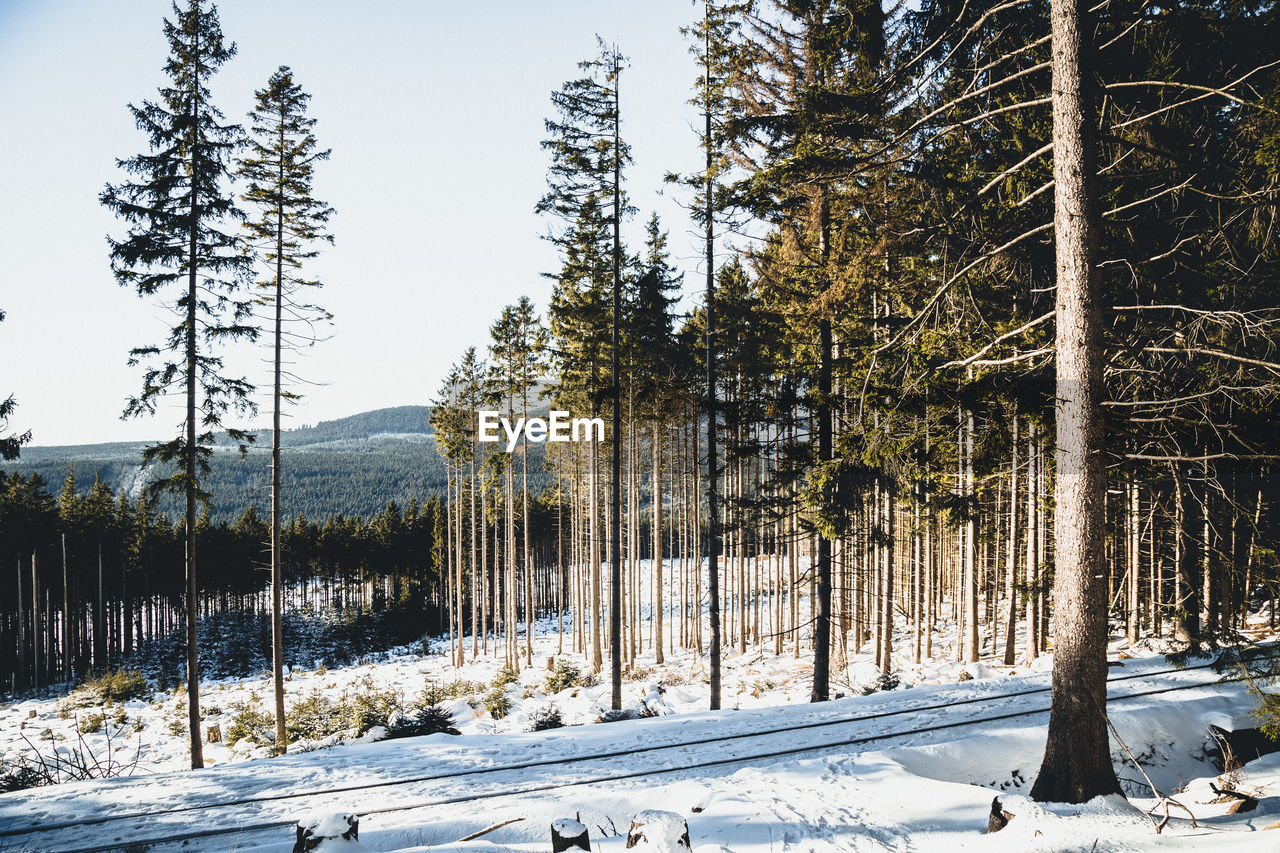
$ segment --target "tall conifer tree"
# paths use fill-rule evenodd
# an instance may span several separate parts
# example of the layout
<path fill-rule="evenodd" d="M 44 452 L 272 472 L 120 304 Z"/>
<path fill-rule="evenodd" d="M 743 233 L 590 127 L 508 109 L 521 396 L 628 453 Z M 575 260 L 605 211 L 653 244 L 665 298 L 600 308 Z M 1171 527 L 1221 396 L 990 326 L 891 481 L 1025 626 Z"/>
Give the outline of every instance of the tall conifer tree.
<path fill-rule="evenodd" d="M 589 205 L 612 210 L 604 217 L 612 232 L 611 272 L 612 276 L 611 384 L 612 428 L 611 432 L 610 593 L 610 627 L 612 708 L 621 709 L 621 432 L 620 327 L 623 253 L 620 238 L 621 219 L 631 212 L 622 189 L 622 167 L 630 162 L 630 151 L 620 134 L 620 77 L 626 62 L 616 47 L 598 38 L 599 54 L 593 59 L 578 63 L 585 76 L 568 82 L 551 96 L 559 117 L 545 122 L 549 137 L 542 144 L 552 155 L 547 192 L 536 207 L 538 212 L 549 212 L 573 224 Z"/>
<path fill-rule="evenodd" d="M 258 212 L 245 225 L 257 259 L 271 272 L 259 285 L 267 294 L 261 300 L 271 311 L 273 354 L 271 514 L 270 518 L 274 703 L 277 751 L 287 750 L 284 697 L 283 656 L 281 517 L 281 409 L 284 401 L 295 402 L 299 396 L 283 387 L 290 375 L 284 368 L 283 353 L 316 342 L 316 324 L 332 319 L 330 313 L 306 301 L 303 292 L 321 286 L 320 281 L 302 276 L 302 263 L 317 256 L 316 242 L 334 242 L 324 228 L 335 210 L 312 196 L 314 163 L 329 158 L 330 150 L 319 150 L 313 130 L 316 120 L 306 115 L 310 96 L 294 81 L 290 68 L 282 65 L 269 79 L 266 87 L 255 92 L 255 108 L 249 115 L 251 133 L 247 151 L 238 164 L 238 176 L 248 183 L 242 198 Z"/>
<path fill-rule="evenodd" d="M 203 767 L 200 726 L 197 624 L 198 597 L 196 547 L 198 503 L 206 497 L 199 480 L 206 473 L 217 431 L 228 411 L 251 412 L 253 387 L 246 379 L 227 376 L 221 358 L 211 352 L 219 342 L 256 337 L 244 281 L 249 259 L 238 250 L 238 236 L 229 226 L 242 216 L 229 186 L 229 164 L 242 133 L 238 125 L 224 123 L 224 116 L 210 101 L 208 79 L 235 54 L 235 45 L 224 43 L 215 6 L 192 0 L 183 9 L 173 4 L 173 19 L 163 22 L 171 53 L 164 69 L 170 82 L 159 90 L 159 100 L 128 106 L 139 129 L 147 134 L 150 151 L 116 162 L 133 180 L 105 187 L 99 201 L 128 223 L 129 231 L 123 239 L 109 238 L 111 264 L 119 285 L 135 287 L 140 296 L 156 298 L 177 319 L 161 343 L 132 349 L 129 364 L 144 364 L 143 389 L 127 402 L 124 417 L 154 414 L 161 398 L 177 393 L 186 399 L 180 436 L 144 449 L 144 461 L 176 468 L 156 486 L 184 494 L 188 711 L 192 768 Z M 237 429 L 225 430 L 243 448 L 252 437 Z"/>

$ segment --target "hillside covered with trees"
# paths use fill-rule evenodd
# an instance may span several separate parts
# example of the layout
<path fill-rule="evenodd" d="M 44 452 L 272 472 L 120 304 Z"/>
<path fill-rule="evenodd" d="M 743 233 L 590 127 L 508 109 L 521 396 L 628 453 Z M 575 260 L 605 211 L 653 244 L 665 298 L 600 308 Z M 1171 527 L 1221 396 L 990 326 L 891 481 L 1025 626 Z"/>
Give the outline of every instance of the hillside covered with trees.
<path fill-rule="evenodd" d="M 394 500 L 404 507 L 414 498 L 422 500 L 445 491 L 445 473 L 434 444 L 427 406 L 401 406 L 281 431 L 281 439 L 286 465 L 283 513 L 288 517 L 300 515 L 315 519 L 338 514 L 368 518 Z M 142 466 L 140 442 L 111 444 L 23 448 L 21 458 L 4 464 L 2 470 L 26 476 L 38 474 L 51 489 L 58 489 L 72 468 L 82 493 L 99 480 L 114 494 L 123 490 L 132 498 L 161 475 Z M 234 521 L 251 504 L 264 511 L 270 476 L 270 430 L 263 430 L 244 458 L 223 442 L 211 460 L 204 488 L 210 493 L 212 519 Z M 157 495 L 157 509 L 174 516 L 177 506 L 176 497 Z"/>

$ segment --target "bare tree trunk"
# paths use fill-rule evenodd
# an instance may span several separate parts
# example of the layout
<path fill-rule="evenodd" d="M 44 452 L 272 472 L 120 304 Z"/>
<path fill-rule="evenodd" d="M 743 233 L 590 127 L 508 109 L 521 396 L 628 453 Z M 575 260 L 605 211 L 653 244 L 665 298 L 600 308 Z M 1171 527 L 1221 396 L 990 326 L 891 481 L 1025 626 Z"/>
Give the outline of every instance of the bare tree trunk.
<path fill-rule="evenodd" d="M 1200 635 L 1198 588 L 1192 553 L 1190 527 L 1185 498 L 1186 487 L 1181 470 L 1176 463 L 1170 463 L 1174 485 L 1175 528 L 1174 535 L 1174 569 L 1176 577 L 1174 611 L 1174 636 L 1177 641 L 1187 644 L 1192 652 L 1199 651 Z"/>
<path fill-rule="evenodd" d="M 1106 719 L 1107 635 L 1104 496 L 1105 492 L 1101 302 L 1095 267 L 1099 222 L 1095 191 L 1097 109 L 1092 90 L 1092 26 L 1084 21 L 1086 10 L 1083 0 L 1051 0 L 1053 143 L 1054 147 L 1056 259 L 1057 263 L 1055 563 L 1055 639 L 1050 716 L 1045 756 L 1031 794 L 1035 800 L 1077 803 L 1121 791 L 1111 761 Z"/>
<path fill-rule="evenodd" d="M 972 410 L 966 408 L 963 426 L 963 492 L 965 503 L 963 574 L 965 610 L 964 642 L 964 662 L 977 662 L 980 652 L 979 629 L 979 593 L 976 534 L 977 528 L 976 520 L 977 508 L 973 465 L 974 433 L 974 419 Z"/>
<path fill-rule="evenodd" d="M 592 650 L 591 671 L 598 674 L 603 667 L 601 625 L 603 595 L 598 526 L 598 509 L 597 502 L 598 490 L 597 463 L 595 443 L 591 442 L 589 453 L 589 491 L 588 502 L 589 524 L 589 540 L 591 567 L 591 640 Z"/>
<path fill-rule="evenodd" d="M 275 723 L 275 750 L 281 753 L 287 752 L 287 737 L 284 692 L 283 663 L 283 579 L 281 528 L 282 506 L 281 437 L 283 317 L 283 265 L 284 243 L 283 208 L 284 162 L 282 158 L 278 165 L 278 193 L 276 211 L 276 275 L 274 291 L 273 401 L 271 501 L 272 658 L 273 688 Z M 279 145 L 283 151 L 286 125 L 282 114 L 279 129 Z"/>
<path fill-rule="evenodd" d="M 611 708 L 620 711 L 622 702 L 622 627 L 621 618 L 622 596 L 621 549 L 621 479 L 622 475 L 621 444 L 622 439 L 620 351 L 621 301 L 621 269 L 622 261 L 619 229 L 621 213 L 621 172 L 619 129 L 620 76 L 622 72 L 616 47 L 614 51 L 613 102 L 613 165 L 612 274 L 611 400 L 612 404 L 610 510 L 609 526 L 610 544 L 610 592 L 609 629 L 611 664 Z"/>
<path fill-rule="evenodd" d="M 892 491 L 887 480 L 882 491 L 881 509 L 883 513 L 884 539 L 883 554 L 881 570 L 883 579 L 881 584 L 882 596 L 880 624 L 880 642 L 881 672 L 886 674 L 892 671 L 894 599 L 895 537 L 896 539 L 895 509 Z"/>
<path fill-rule="evenodd" d="M 1018 447 L 1019 437 L 1018 432 L 1019 422 L 1015 414 L 1012 424 L 1012 453 L 1009 495 L 1009 533 L 1006 554 L 1006 581 L 1007 611 L 1005 645 L 1003 661 L 1004 665 L 1014 665 L 1016 652 L 1015 641 L 1017 614 L 1017 563 L 1018 541 Z"/>

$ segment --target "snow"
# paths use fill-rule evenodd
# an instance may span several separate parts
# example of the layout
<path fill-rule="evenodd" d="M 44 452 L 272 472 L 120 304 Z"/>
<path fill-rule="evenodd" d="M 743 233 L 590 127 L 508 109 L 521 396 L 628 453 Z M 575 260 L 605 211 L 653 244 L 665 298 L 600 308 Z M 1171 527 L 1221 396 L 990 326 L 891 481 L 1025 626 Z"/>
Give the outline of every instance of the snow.
<path fill-rule="evenodd" d="M 636 814 L 632 819 L 631 828 L 628 839 L 628 844 L 639 853 L 683 853 L 690 850 L 687 834 L 686 821 L 678 814 L 668 811 L 652 809 L 646 809 Z"/>
<path fill-rule="evenodd" d="M 356 816 L 345 812 L 322 811 L 300 821 L 298 825 L 313 836 L 323 838 L 333 838 L 340 837 L 348 832 L 353 823 L 357 822 Z"/>
<path fill-rule="evenodd" d="M 178 693 L 124 703 L 125 729 L 142 722 L 141 733 L 118 732 L 113 743 L 122 761 L 140 744 L 147 774 L 0 794 L 0 831 L 132 813 L 127 821 L 0 838 L 0 851 L 73 850 L 111 843 L 125 831 L 143 838 L 191 831 L 205 825 L 247 825 L 281 821 L 283 828 L 150 848 L 284 853 L 293 847 L 292 823 L 313 813 L 361 815 L 360 843 L 366 851 L 546 851 L 553 821 L 578 821 L 587 828 L 597 853 L 623 853 L 631 820 L 646 810 L 662 810 L 687 822 L 694 853 L 862 850 L 979 851 L 1202 850 L 1236 853 L 1280 849 L 1280 829 L 1263 830 L 1280 819 L 1280 754 L 1258 759 L 1224 781 L 1210 762 L 1208 725 L 1250 726 L 1253 700 L 1239 683 L 1222 682 L 1211 669 L 1173 669 L 1159 655 L 1160 643 L 1112 643 L 1111 696 L 1109 718 L 1157 787 L 1196 814 L 1196 827 L 1177 808 L 1159 836 L 1143 811 L 1160 805 L 1114 741 L 1111 749 L 1127 795 L 1074 806 L 1037 804 L 1027 796 L 1043 755 L 1050 657 L 1014 667 L 955 663 L 954 626 L 943 624 L 933 642 L 941 658 L 912 665 L 904 633 L 897 638 L 898 688 L 866 694 L 879 674 L 866 654 L 852 655 L 832 688 L 847 698 L 808 704 L 809 660 L 756 647 L 723 662 L 724 711 L 707 711 L 706 661 L 678 649 L 660 666 L 646 647 L 624 688 L 624 707 L 647 706 L 656 717 L 594 724 L 610 703 L 607 683 L 547 692 L 545 662 L 560 652 L 553 619 L 539 623 L 533 662 L 506 691 L 512 712 L 496 721 L 473 696 L 448 701 L 462 732 L 381 742 L 377 731 L 330 738 L 269 759 L 262 744 L 207 745 L 207 771 L 186 772 L 185 734 L 168 731 L 182 701 Z M 389 687 L 411 697 L 427 683 L 444 684 L 457 679 L 491 684 L 501 661 L 469 658 L 456 669 L 439 641 L 428 656 L 408 647 L 357 666 L 291 672 L 289 697 Z M 74 720 L 59 720 L 55 699 L 27 699 L 0 709 L 0 750 L 21 747 L 23 733 L 45 748 L 74 743 Z M 206 683 L 203 704 L 226 733 L 236 703 L 270 697 L 270 681 L 265 672 L 254 678 Z M 1257 810 L 1237 815 L 1208 787 L 1212 781 L 1259 797 Z M 568 727 L 529 733 L 532 718 L 553 704 Z M 993 795 L 1014 817 L 1004 831 L 985 835 Z M 157 811 L 263 798 L 213 813 Z M 512 818 L 519 819 L 472 842 L 457 840 Z M 353 791 L 353 787 L 408 779 L 413 782 Z M 337 792 L 302 799 L 288 795 L 320 790 Z M 562 657 L 580 661 L 566 637 Z M 44 729 L 69 740 L 40 742 Z M 96 749 L 106 749 L 99 733 L 85 738 Z"/>
<path fill-rule="evenodd" d="M 552 822 L 552 831 L 559 836 L 563 838 L 577 838 L 587 831 L 586 826 L 575 819 L 565 818 L 561 818 Z"/>

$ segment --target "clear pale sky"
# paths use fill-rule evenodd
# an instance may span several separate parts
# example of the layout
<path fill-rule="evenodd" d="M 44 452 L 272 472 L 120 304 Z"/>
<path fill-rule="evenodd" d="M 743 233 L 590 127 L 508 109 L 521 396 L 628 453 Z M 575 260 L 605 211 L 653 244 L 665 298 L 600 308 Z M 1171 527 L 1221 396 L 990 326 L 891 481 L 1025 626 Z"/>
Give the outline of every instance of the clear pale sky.
<path fill-rule="evenodd" d="M 554 249 L 541 238 L 550 223 L 532 212 L 543 189 L 547 158 L 539 146 L 551 91 L 578 73 L 575 63 L 595 52 L 594 34 L 617 40 L 632 66 L 622 77 L 623 127 L 635 155 L 627 185 L 638 214 L 623 233 L 637 249 L 649 210 L 659 211 L 689 291 L 698 281 L 698 245 L 676 189 L 661 190 L 665 171 L 697 168 L 700 159 L 688 100 L 697 71 L 677 28 L 695 19 L 701 7 L 690 0 L 511 0 L 507 2 L 221 0 L 218 4 L 225 38 L 236 42 L 240 51 L 211 81 L 213 101 L 233 120 L 242 120 L 255 91 L 281 63 L 310 94 L 320 144 L 333 149 L 332 159 L 318 166 L 316 194 L 338 209 L 330 227 L 337 241 L 312 268 L 327 283 L 318 300 L 336 315 L 332 339 L 317 345 L 296 369 L 319 384 L 293 411 L 290 425 L 310 424 L 385 406 L 427 403 L 465 346 L 487 344 L 489 326 L 504 305 L 527 293 L 544 312 L 551 284 L 539 274 L 556 268 Z M 168 48 L 161 31 L 169 0 L 0 0 L 0 310 L 0 399 L 14 393 L 20 405 L 8 429 L 33 431 L 35 445 L 169 438 L 183 417 L 176 397 L 154 417 L 121 421 L 125 399 L 139 389 L 140 369 L 126 366 L 129 348 L 161 340 L 167 321 L 158 304 L 116 284 L 109 268 L 105 234 L 122 235 L 125 227 L 96 202 L 104 183 L 122 179 L 114 160 L 146 150 L 125 104 L 155 98 Z M 262 387 L 269 381 L 265 349 L 238 348 L 227 359 Z M 252 424 L 270 423 L 266 408 Z"/>

